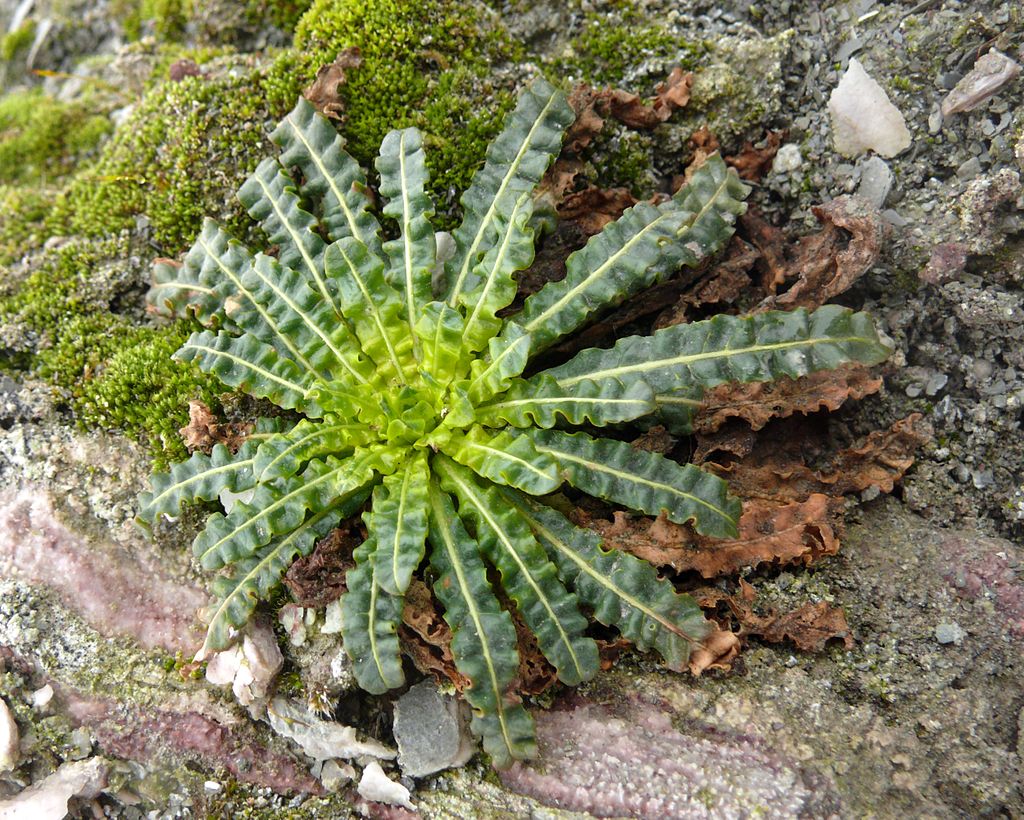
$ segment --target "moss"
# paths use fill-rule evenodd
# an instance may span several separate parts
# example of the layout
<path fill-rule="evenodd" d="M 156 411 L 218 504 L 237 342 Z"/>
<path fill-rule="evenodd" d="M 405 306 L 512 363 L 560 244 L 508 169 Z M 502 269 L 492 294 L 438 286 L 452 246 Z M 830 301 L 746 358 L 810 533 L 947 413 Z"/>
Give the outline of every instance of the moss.
<path fill-rule="evenodd" d="M 654 192 L 656 182 L 653 167 L 654 142 L 650 134 L 620 128 L 618 133 L 607 136 L 603 133 L 588 152 L 595 157 L 594 164 L 598 174 L 594 183 L 603 188 L 626 187 L 638 198 L 649 198 Z"/>
<path fill-rule="evenodd" d="M 137 218 L 144 216 L 151 223 L 154 241 L 165 255 L 175 256 L 191 244 L 205 214 L 222 220 L 228 229 L 244 236 L 252 225 L 234 194 L 241 182 L 270 149 L 262 127 L 267 118 L 259 85 L 259 69 L 249 61 L 220 60 L 210 67 L 208 75 L 163 83 L 151 90 L 107 145 L 96 164 L 76 177 L 58 205 L 54 229 L 90 236 L 100 236 L 135 227 Z"/>
<path fill-rule="evenodd" d="M 502 29 L 495 27 L 476 6 L 451 0 L 317 0 L 299 22 L 295 36 L 295 48 L 280 56 L 265 85 L 278 117 L 290 109 L 301 89 L 310 83 L 319 67 L 331 63 L 343 48 L 359 47 L 363 65 L 349 70 L 340 94 L 346 115 L 342 130 L 351 153 L 365 168 L 371 165 L 383 136 L 393 128 L 418 126 L 433 149 L 431 189 L 442 213 L 453 209 L 455 194 L 467 186 L 512 99 L 510 91 L 487 83 L 492 65 L 513 59 L 519 53 Z"/>
<path fill-rule="evenodd" d="M 0 185 L 0 265 L 8 264 L 39 242 L 44 233 L 45 220 L 50 208 L 52 194 L 44 190 L 29 187 Z"/>
<path fill-rule="evenodd" d="M 213 407 L 219 406 L 218 395 L 223 389 L 217 379 L 170 358 L 193 330 L 186 321 L 165 328 L 133 327 L 123 320 L 108 314 L 97 314 L 78 318 L 66 324 L 60 342 L 39 355 L 39 372 L 55 384 L 80 425 L 92 429 L 115 429 L 148 440 L 158 466 L 188 457 L 177 431 L 188 422 L 188 401 L 198 399 Z"/>
<path fill-rule="evenodd" d="M 8 61 L 12 60 L 20 53 L 28 49 L 34 41 L 36 28 L 34 19 L 27 19 L 18 28 L 4 35 L 0 40 L 0 60 Z"/>
<path fill-rule="evenodd" d="M 11 92 L 0 98 L 0 184 L 21 184 L 36 183 L 64 175 L 93 151 L 110 130 L 110 123 L 105 116 L 94 114 L 87 103 L 62 103 L 48 96 L 39 89 Z"/>
<path fill-rule="evenodd" d="M 558 71 L 594 84 L 617 84 L 625 78 L 629 71 L 648 59 L 671 60 L 687 69 L 697 67 L 700 58 L 708 50 L 701 41 L 692 42 L 681 38 L 665 24 L 650 21 L 650 15 L 631 2 L 616 3 L 617 9 L 609 12 L 587 12 L 582 19 L 581 30 L 571 42 L 571 54 L 558 59 L 555 64 Z"/>

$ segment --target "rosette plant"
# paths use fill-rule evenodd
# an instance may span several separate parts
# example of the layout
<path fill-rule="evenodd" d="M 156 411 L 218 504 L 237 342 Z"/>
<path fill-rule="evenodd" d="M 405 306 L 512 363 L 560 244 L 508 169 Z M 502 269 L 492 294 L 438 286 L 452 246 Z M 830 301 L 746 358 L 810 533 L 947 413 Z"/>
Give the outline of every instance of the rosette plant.
<path fill-rule="evenodd" d="M 405 683 L 398 637 L 404 595 L 415 573 L 431 585 L 453 633 L 452 656 L 470 684 L 463 694 L 474 708 L 473 727 L 497 766 L 535 754 L 534 725 L 514 688 L 518 667 L 516 630 L 508 608 L 514 606 L 563 682 L 576 685 L 598 672 L 598 647 L 588 633 L 589 617 L 615 628 L 641 650 L 655 649 L 672 669 L 681 669 L 710 629 L 696 603 L 639 558 L 604 549 L 596 533 L 575 526 L 544 499 L 565 484 L 626 509 L 667 517 L 712 537 L 735 536 L 741 507 L 720 478 L 621 441 L 622 425 L 651 415 L 677 433 L 687 432 L 703 390 L 725 382 L 795 377 L 850 361 L 877 363 L 888 354 L 868 316 L 839 307 L 716 318 L 622 339 L 609 349 L 587 349 L 557 367 L 530 372 L 533 358 L 606 310 L 721 248 L 730 235 L 748 190 L 716 155 L 707 161 L 680 192 L 660 205 L 638 203 L 567 258 L 565 279 L 549 283 L 506 317 L 517 291 L 516 276 L 534 259 L 533 191 L 556 154 L 574 114 L 562 92 L 540 79 L 524 92 L 462 200 L 463 221 L 452 236 L 453 253 L 439 259 L 421 134 L 414 128 L 389 132 L 376 159 L 382 214 L 398 225 L 394 236 L 385 239 L 364 174 L 331 126 L 303 99 L 271 135 L 282 155 L 265 160 L 239 190 L 239 198 L 265 231 L 277 254 L 253 253 L 209 220 L 182 265 L 159 264 L 151 300 L 174 314 L 190 314 L 209 329 L 194 333 L 175 356 L 217 376 L 226 384 L 292 412 L 261 423 L 235 454 L 221 444 L 153 477 L 140 502 L 142 520 L 178 515 L 183 502 L 241 495 L 226 513 L 213 513 L 193 544 L 198 564 L 217 574 L 205 650 L 225 649 L 293 562 L 340 522 L 362 511 L 367 538 L 356 550 L 342 603 L 343 639 L 359 683 L 370 693 L 384 693 Z"/>

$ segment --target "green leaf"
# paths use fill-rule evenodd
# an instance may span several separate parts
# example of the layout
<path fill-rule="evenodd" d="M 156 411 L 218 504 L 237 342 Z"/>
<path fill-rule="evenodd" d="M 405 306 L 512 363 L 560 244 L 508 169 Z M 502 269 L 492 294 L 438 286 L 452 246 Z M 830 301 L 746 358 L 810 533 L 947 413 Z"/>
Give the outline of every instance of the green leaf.
<path fill-rule="evenodd" d="M 655 394 L 653 398 L 656 408 L 655 412 L 651 419 L 651 424 L 661 424 L 670 432 L 677 435 L 692 435 L 694 421 L 701 407 L 704 391 L 699 387 L 693 387 L 682 387 Z"/>
<path fill-rule="evenodd" d="M 535 725 L 513 690 L 513 683 L 518 674 L 519 662 L 516 633 L 510 615 L 502 610 L 487 580 L 487 570 L 478 553 L 479 546 L 468 534 L 457 516 L 451 500 L 432 480 L 430 484 L 430 523 L 431 565 L 438 579 L 432 588 L 445 608 L 444 618 L 453 632 L 452 651 L 457 668 L 472 681 L 464 695 L 473 708 L 472 731 L 483 738 L 483 747 L 498 768 L 508 767 L 513 760 L 536 757 Z"/>
<path fill-rule="evenodd" d="M 569 484 L 591 495 L 655 516 L 664 512 L 671 521 L 682 523 L 692 520 L 698 533 L 715 537 L 737 537 L 741 503 L 729 496 L 727 483 L 693 465 L 680 465 L 658 454 L 636 449 L 625 442 L 592 438 L 584 433 L 567 434 L 556 430 L 536 430 L 529 433 L 538 452 L 554 458 Z"/>
<path fill-rule="evenodd" d="M 646 203 L 639 203 L 590 239 L 585 247 L 567 257 L 565 279 L 549 283 L 525 301 L 522 311 L 508 321 L 524 328 L 532 336 L 532 352 L 538 352 L 595 317 L 597 309 L 611 307 L 670 276 L 683 265 L 694 267 L 704 257 L 722 247 L 733 233 L 735 217 L 746 209 L 742 201 L 748 190 L 717 156 L 709 159 L 695 174 L 691 182 L 672 199 L 656 207 Z"/>
<path fill-rule="evenodd" d="M 459 500 L 459 516 L 470 524 L 479 545 L 487 557 L 500 571 L 504 589 L 515 602 L 526 623 L 536 636 L 542 652 L 557 670 L 560 680 L 569 685 L 576 685 L 592 678 L 599 669 L 598 648 L 593 639 L 583 636 L 589 621 L 580 613 L 575 597 L 562 586 L 555 568 L 521 516 L 508 506 L 494 486 L 483 487 L 469 471 L 442 459 L 438 471 L 443 486 Z"/>
<path fill-rule="evenodd" d="M 380 194 L 388 200 L 383 209 L 384 214 L 395 219 L 399 223 L 400 238 L 385 243 L 383 249 L 390 259 L 386 280 L 405 296 L 405 311 L 410 334 L 416 343 L 415 324 L 423 306 L 432 300 L 431 281 L 436 255 L 434 229 L 430 219 L 434 211 L 433 203 L 424 190 L 428 177 L 420 132 L 415 127 L 390 132 L 383 140 L 376 166 L 380 176 Z"/>
<path fill-rule="evenodd" d="M 173 356 L 180 361 L 195 361 L 204 372 L 213 373 L 224 383 L 260 398 L 268 398 L 279 407 L 299 409 L 307 415 L 319 415 L 318 407 L 306 399 L 306 393 L 314 381 L 310 374 L 288 359 L 281 357 L 274 348 L 247 334 L 237 337 L 222 331 L 214 334 L 206 330 L 192 335 Z"/>
<path fill-rule="evenodd" d="M 371 483 L 381 455 L 373 450 L 364 450 L 343 461 L 332 457 L 311 461 L 301 474 L 259 485 L 250 502 L 238 503 L 229 515 L 213 514 L 193 544 L 193 552 L 203 569 L 216 569 L 251 556 L 275 536 L 286 534 L 300 525 L 309 511 L 316 513 L 325 509 L 335 501 Z"/>
<path fill-rule="evenodd" d="M 695 600 L 690 596 L 677 593 L 670 581 L 659 577 L 654 567 L 648 562 L 617 550 L 607 551 L 602 548 L 600 537 L 594 532 L 576 527 L 556 511 L 515 491 L 501 490 L 502 496 L 524 519 L 556 564 L 561 578 L 572 587 L 581 601 L 592 609 L 595 618 L 604 624 L 618 628 L 622 635 L 643 651 L 653 648 L 663 657 L 670 669 L 681 671 L 685 669 L 691 652 L 709 633 L 709 626 Z"/>
<path fill-rule="evenodd" d="M 362 489 L 324 510 L 311 516 L 288 534 L 273 540 L 250 557 L 233 564 L 228 573 L 215 579 L 212 587 L 217 602 L 205 613 L 208 624 L 207 634 L 200 656 L 205 657 L 208 652 L 223 650 L 232 642 L 232 630 L 241 629 L 247 623 L 259 600 L 268 598 L 292 563 L 299 557 L 311 553 L 317 541 L 328 533 L 339 521 L 352 515 L 366 499 L 368 492 Z"/>
<path fill-rule="evenodd" d="M 363 384 L 368 383 L 373 373 L 373 365 L 361 352 L 355 337 L 344 321 L 340 321 L 334 308 L 306 284 L 305 277 L 264 254 L 259 254 L 240 282 L 251 306 L 243 317 L 241 310 L 229 308 L 228 313 L 238 326 L 283 351 L 293 360 L 303 364 L 321 380 L 346 377 Z M 257 333 L 247 315 L 257 311 L 268 331 Z"/>
<path fill-rule="evenodd" d="M 574 425 L 588 424 L 601 426 L 629 421 L 653 412 L 656 408 L 650 387 L 640 380 L 625 388 L 620 383 L 609 379 L 601 382 L 583 381 L 568 389 L 562 387 L 554 378 L 543 374 L 528 380 L 515 380 L 509 390 L 497 399 L 478 408 L 476 414 L 477 421 L 485 426 L 500 427 L 505 423 L 522 428 L 534 427 L 552 428 L 561 420 Z"/>
<path fill-rule="evenodd" d="M 253 173 L 240 188 L 237 195 L 252 217 L 260 222 L 271 243 L 279 247 L 278 258 L 282 265 L 294 269 L 312 283 L 325 301 L 337 309 L 333 294 L 323 274 L 325 243 L 316 232 L 317 219 L 303 209 L 291 179 L 274 159 L 268 158 L 259 164 Z"/>
<path fill-rule="evenodd" d="M 444 265 L 449 286 L 446 302 L 454 308 L 459 304 L 461 294 L 477 286 L 473 272 L 481 258 L 496 242 L 498 235 L 498 221 L 503 215 L 499 209 L 509 207 L 514 203 L 505 194 L 517 195 L 533 191 L 553 159 L 560 151 L 563 134 L 575 117 L 563 93 L 539 77 L 521 95 L 515 109 L 506 119 L 503 131 L 488 147 L 486 161 L 460 200 L 464 216 L 463 222 L 453 234 L 456 248 L 454 256 Z"/>
<path fill-rule="evenodd" d="M 347 591 L 341 599 L 343 640 L 345 650 L 353 664 L 353 671 L 361 688 L 373 694 L 381 694 L 403 685 L 405 681 L 397 632 L 403 610 L 403 599 L 384 591 L 375 580 L 371 558 L 377 547 L 372 535 L 355 552 L 356 566 L 346 574 Z"/>
<path fill-rule="evenodd" d="M 555 459 L 538 451 L 529 437 L 518 432 L 509 430 L 493 431 L 477 425 L 467 431 L 454 433 L 449 445 L 445 447 L 445 454 L 493 482 L 516 487 L 534 495 L 542 495 L 554 491 L 562 482 Z"/>
<path fill-rule="evenodd" d="M 348 236 L 329 246 L 325 255 L 326 273 L 336 285 L 341 312 L 353 325 L 363 351 L 381 368 L 386 370 L 390 378 L 396 378 L 403 384 L 408 383 L 408 376 L 416 371 L 412 352 L 413 342 L 403 313 L 404 309 L 400 295 L 383 279 L 384 263 L 369 252 L 364 244 Z"/>
<path fill-rule="evenodd" d="M 253 461 L 253 469 L 260 483 L 277 478 L 287 478 L 296 474 L 303 465 L 312 458 L 328 455 L 339 456 L 358 447 L 370 444 L 373 439 L 372 432 L 363 424 L 351 422 L 342 422 L 331 416 L 320 422 L 303 419 L 287 433 L 274 436 L 261 443 Z"/>
<path fill-rule="evenodd" d="M 870 365 L 884 361 L 891 349 L 882 343 L 870 317 L 836 305 L 826 305 L 809 314 L 804 308 L 789 312 L 770 311 L 743 317 L 720 315 L 706 321 L 668 327 L 649 336 L 626 337 L 607 350 L 586 349 L 564 365 L 544 372 L 555 377 L 563 388 L 571 389 L 584 380 L 600 381 L 611 378 L 626 381 L 643 379 L 658 395 L 692 387 L 710 388 L 723 383 L 771 381 L 785 375 L 794 378 L 854 361 Z"/>
<path fill-rule="evenodd" d="M 214 445 L 209 456 L 201 452 L 196 452 L 186 461 L 172 465 L 169 472 L 155 473 L 150 478 L 150 491 L 140 493 L 138 518 L 152 525 L 160 515 L 177 516 L 183 503 L 195 500 L 212 501 L 224 490 L 239 494 L 256 486 L 257 480 L 254 470 L 255 454 L 262 442 L 258 439 L 244 442 L 235 455 L 223 444 Z"/>
<path fill-rule="evenodd" d="M 299 167 L 303 176 L 302 194 L 320 204 L 320 221 L 332 241 L 351 235 L 360 240 L 377 256 L 382 256 L 378 223 L 369 211 L 372 204 L 364 175 L 358 164 L 344 149 L 344 142 L 331 124 L 317 113 L 308 101 L 300 97 L 296 106 L 271 134 L 271 139 L 282 148 L 280 164 L 286 168 Z"/>
<path fill-rule="evenodd" d="M 423 306 L 421 315 L 415 326 L 415 332 L 420 341 L 421 355 L 421 369 L 440 387 L 445 387 L 463 374 L 467 366 L 467 362 L 462 354 L 462 344 L 464 321 L 461 313 L 443 302 L 434 301 Z"/>
<path fill-rule="evenodd" d="M 530 191 L 518 195 L 509 206 L 498 208 L 499 213 L 508 215 L 497 220 L 497 240 L 473 271 L 472 281 L 480 283 L 471 290 L 464 290 L 459 297 L 467 312 L 464 334 L 465 348 L 469 354 L 483 349 L 502 327 L 502 320 L 496 317 L 497 312 L 512 303 L 518 289 L 513 273 L 528 268 L 534 258 L 534 231 L 528 226 L 533 207 Z"/>
<path fill-rule="evenodd" d="M 494 338 L 489 341 L 489 356 L 487 360 L 475 359 L 471 365 L 471 376 L 466 389 L 469 399 L 478 406 L 488 399 L 509 389 L 514 378 L 522 373 L 528 362 L 531 340 L 529 335 L 518 327 L 509 326 L 500 338 Z"/>
<path fill-rule="evenodd" d="M 231 329 L 236 327 L 225 311 L 225 300 L 236 295 L 236 280 L 252 263 L 252 255 L 246 247 L 230 237 L 211 219 L 207 218 L 199 235 L 180 266 L 165 260 L 158 260 L 153 267 L 153 284 L 146 296 L 147 302 L 164 315 L 186 318 L 191 314 L 203 325 Z"/>
<path fill-rule="evenodd" d="M 363 516 L 368 532 L 374 537 L 376 544 L 372 557 L 374 579 L 387 593 L 400 596 L 405 594 L 412 575 L 423 559 L 428 526 L 427 520 L 429 471 L 424 451 L 416 451 L 409 461 L 394 474 L 386 477 L 374 491 L 372 509 Z"/>

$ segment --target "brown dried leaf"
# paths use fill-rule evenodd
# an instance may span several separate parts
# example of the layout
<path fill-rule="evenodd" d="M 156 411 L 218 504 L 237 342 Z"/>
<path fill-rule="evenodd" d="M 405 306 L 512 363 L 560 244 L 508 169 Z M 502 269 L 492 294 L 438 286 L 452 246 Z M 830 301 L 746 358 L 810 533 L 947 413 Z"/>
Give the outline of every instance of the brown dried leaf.
<path fill-rule="evenodd" d="M 351 526 L 343 525 L 334 529 L 318 541 L 312 553 L 295 561 L 284 575 L 284 582 L 299 607 L 323 608 L 339 598 L 346 590 L 346 573 L 354 566 L 353 551 L 363 540 L 359 535 L 353 532 Z"/>
<path fill-rule="evenodd" d="M 637 201 L 626 188 L 601 189 L 595 186 L 590 186 L 582 190 L 566 195 L 557 207 L 557 212 L 560 219 L 574 222 L 581 232 L 589 237 L 598 233 L 609 223 L 619 218 L 625 209 L 635 205 Z"/>
<path fill-rule="evenodd" d="M 757 615 L 746 601 L 730 596 L 725 600 L 739 623 L 741 636 L 754 635 L 774 644 L 789 640 L 801 651 L 821 651 L 830 639 L 841 639 L 847 649 L 852 648 L 854 641 L 844 611 L 825 602 L 808 603 L 784 614 L 773 612 L 766 616 Z"/>
<path fill-rule="evenodd" d="M 563 147 L 568 154 L 577 155 L 588 146 L 601 131 L 604 125 L 604 118 L 597 109 L 605 106 L 605 92 L 599 91 L 585 84 L 577 84 L 569 97 L 569 102 L 576 116 L 575 122 L 567 129 Z"/>
<path fill-rule="evenodd" d="M 699 677 L 703 672 L 709 669 L 729 670 L 740 649 L 740 638 L 730 631 L 716 628 L 690 655 L 689 664 L 689 670 L 695 677 Z"/>
<path fill-rule="evenodd" d="M 216 444 L 224 444 L 232 453 L 236 452 L 254 428 L 254 424 L 250 422 L 219 423 L 211 411 L 202 401 L 189 401 L 189 423 L 178 430 L 187 448 L 191 453 L 197 450 L 208 454 Z"/>
<path fill-rule="evenodd" d="M 185 58 L 178 60 L 171 64 L 168 70 L 168 77 L 170 81 L 176 83 L 181 81 L 187 77 L 200 77 L 202 73 L 197 63 L 191 59 Z"/>
<path fill-rule="evenodd" d="M 683 71 L 682 67 L 675 67 L 667 79 L 656 88 L 655 96 L 648 101 L 635 94 L 619 89 L 615 89 L 605 92 L 610 115 L 630 128 L 637 129 L 651 129 L 668 120 L 674 111 L 683 107 L 688 103 L 694 78 L 692 73 Z"/>
<path fill-rule="evenodd" d="M 730 418 L 738 418 L 747 422 L 753 430 L 761 430 L 772 418 L 784 418 L 796 413 L 809 414 L 823 409 L 833 411 L 837 409 L 849 398 L 860 399 L 881 389 L 883 379 L 873 377 L 867 367 L 853 363 L 848 363 L 830 371 L 820 371 L 795 379 L 785 377 L 773 382 L 745 384 L 726 384 L 712 389 L 705 394 L 695 425 L 696 432 L 706 434 L 716 431 Z"/>
<path fill-rule="evenodd" d="M 921 414 L 913 414 L 894 423 L 890 429 L 872 432 L 859 444 L 831 455 L 823 468 L 813 469 L 806 466 L 802 458 L 788 449 L 777 441 L 765 442 L 747 458 L 727 466 L 707 462 L 703 466 L 727 480 L 733 492 L 742 497 L 772 499 L 778 502 L 801 500 L 819 492 L 837 496 L 860 492 L 870 487 L 875 487 L 887 494 L 912 464 L 917 449 L 931 437 L 931 428 Z"/>
<path fill-rule="evenodd" d="M 623 550 L 646 560 L 657 566 L 668 566 L 678 572 L 695 571 L 708 578 L 731 574 L 745 567 L 755 567 L 763 563 L 787 564 L 798 563 L 809 564 L 825 555 L 835 554 L 840 546 L 837 533 L 840 502 L 818 493 L 804 501 L 781 505 L 761 500 L 745 501 L 739 524 L 739 537 L 735 539 L 714 539 L 696 535 L 691 528 L 673 523 L 663 515 L 657 518 L 635 517 L 623 512 L 615 512 L 613 522 L 577 514 L 577 519 L 601 534 L 607 547 Z"/>
<path fill-rule="evenodd" d="M 315 80 L 302 94 L 324 116 L 337 120 L 342 120 L 344 115 L 344 105 L 338 88 L 345 83 L 347 70 L 360 67 L 362 61 L 360 49 L 355 46 L 341 50 L 334 62 L 318 69 Z"/>
<path fill-rule="evenodd" d="M 435 600 L 429 588 L 419 579 L 413 578 L 406 592 L 402 617 L 403 623 L 399 628 L 399 636 L 403 652 L 410 657 L 415 667 L 423 674 L 430 674 L 439 680 L 447 679 L 460 691 L 469 686 L 470 680 L 457 671 L 451 649 L 452 633 L 439 611 Z"/>
<path fill-rule="evenodd" d="M 735 235 L 727 248 L 725 257 L 699 278 L 697 282 L 686 289 L 676 303 L 662 312 L 654 323 L 655 330 L 695 319 L 697 310 L 705 305 L 734 303 L 746 292 L 751 290 L 752 284 L 750 271 L 761 256 L 756 249 Z"/>
<path fill-rule="evenodd" d="M 677 439 L 670 434 L 664 426 L 657 425 L 652 427 L 630 443 L 635 449 L 658 453 L 664 455 L 670 452 L 676 445 Z"/>
<path fill-rule="evenodd" d="M 543 693 L 556 684 L 558 680 L 556 671 L 543 655 L 534 634 L 525 623 L 517 609 L 507 600 L 503 600 L 503 604 L 512 617 L 517 637 L 517 648 L 519 656 L 519 669 L 514 691 L 527 695 L 535 695 Z"/>
<path fill-rule="evenodd" d="M 750 181 L 759 181 L 770 169 L 775 156 L 788 133 L 784 131 L 768 131 L 760 147 L 756 147 L 752 142 L 747 141 L 738 154 L 725 157 L 725 162 L 736 169 L 737 173 L 742 179 Z"/>
<path fill-rule="evenodd" d="M 771 294 L 758 305 L 759 310 L 800 308 L 816 308 L 845 291 L 874 264 L 886 235 L 886 227 L 875 208 L 862 200 L 844 196 L 811 210 L 823 225 L 818 233 L 802 238 L 796 243 L 782 249 L 781 254 L 786 260 L 784 270 L 773 270 L 769 284 L 776 284 L 795 278 L 795 283 L 779 296 L 770 288 Z M 767 251 L 754 238 L 754 244 L 767 256 Z M 778 238 L 782 232 L 775 232 Z"/>

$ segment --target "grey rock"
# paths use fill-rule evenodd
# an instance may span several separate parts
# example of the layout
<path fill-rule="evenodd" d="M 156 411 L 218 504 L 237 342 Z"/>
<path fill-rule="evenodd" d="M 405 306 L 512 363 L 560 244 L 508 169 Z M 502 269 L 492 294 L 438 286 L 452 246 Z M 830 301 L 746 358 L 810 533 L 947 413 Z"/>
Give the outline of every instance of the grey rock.
<path fill-rule="evenodd" d="M 893 182 L 893 175 L 887 163 L 877 156 L 872 156 L 863 162 L 860 167 L 861 173 L 861 180 L 857 191 L 857 195 L 869 202 L 877 208 L 881 209 L 889 195 Z"/>
<path fill-rule="evenodd" d="M 936 640 L 941 644 L 945 645 L 952 644 L 959 644 L 966 634 L 962 628 L 955 622 L 939 623 L 935 628 L 934 632 Z"/>
<path fill-rule="evenodd" d="M 423 777 L 451 767 L 463 765 L 472 755 L 475 749 L 460 701 L 440 693 L 435 683 L 428 679 L 412 687 L 395 703 L 394 733 L 399 749 L 399 765 L 406 776 Z"/>

